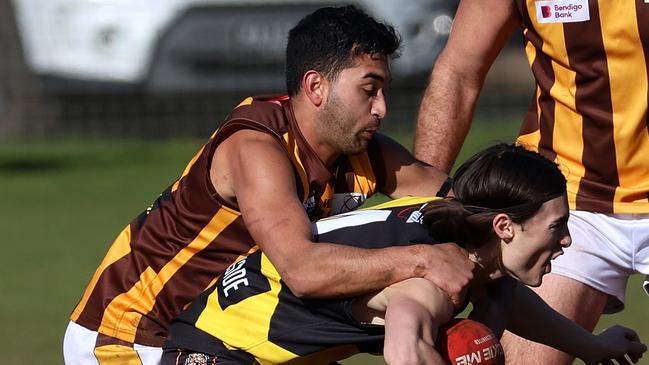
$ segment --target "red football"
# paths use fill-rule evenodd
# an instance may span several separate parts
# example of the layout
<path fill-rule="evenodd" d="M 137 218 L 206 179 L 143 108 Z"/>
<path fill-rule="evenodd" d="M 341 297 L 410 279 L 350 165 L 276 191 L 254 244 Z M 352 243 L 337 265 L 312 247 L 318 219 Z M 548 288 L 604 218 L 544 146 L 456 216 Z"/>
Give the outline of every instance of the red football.
<path fill-rule="evenodd" d="M 486 326 L 478 322 L 468 319 L 453 319 L 439 329 L 439 333 L 436 343 L 436 349 L 450 365 L 504 365 L 504 354 L 500 343 L 492 331 Z"/>

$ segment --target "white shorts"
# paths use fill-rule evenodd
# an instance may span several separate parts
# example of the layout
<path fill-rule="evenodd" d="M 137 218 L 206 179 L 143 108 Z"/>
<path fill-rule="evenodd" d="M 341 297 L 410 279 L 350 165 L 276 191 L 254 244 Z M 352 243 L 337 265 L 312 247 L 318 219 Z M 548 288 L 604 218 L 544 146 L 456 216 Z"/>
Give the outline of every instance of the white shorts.
<path fill-rule="evenodd" d="M 116 344 L 112 345 L 96 346 L 96 341 L 98 336 L 98 332 L 90 330 L 71 321 L 68 326 L 64 337 L 63 346 L 64 361 L 66 365 L 93 365 L 125 363 L 131 364 L 152 365 L 160 365 L 162 354 L 162 348 L 146 346 L 137 344 L 130 346 Z"/>
<path fill-rule="evenodd" d="M 572 211 L 568 224 L 572 240 L 571 246 L 564 250 L 564 254 L 553 261 L 552 266 L 552 273 L 560 275 L 574 279 L 609 295 L 610 297 L 606 306 L 604 313 L 613 313 L 621 311 L 624 307 L 626 287 L 629 276 L 636 273 L 649 274 L 649 214 L 605 214 L 580 211 Z M 649 282 L 645 282 L 645 290 L 649 296 Z"/>

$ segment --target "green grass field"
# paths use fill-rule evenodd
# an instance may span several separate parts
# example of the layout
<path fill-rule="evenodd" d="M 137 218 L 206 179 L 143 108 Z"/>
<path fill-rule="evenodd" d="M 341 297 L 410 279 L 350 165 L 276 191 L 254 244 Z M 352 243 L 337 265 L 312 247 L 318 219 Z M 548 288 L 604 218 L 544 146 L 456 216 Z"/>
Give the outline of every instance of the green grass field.
<path fill-rule="evenodd" d="M 87 282 L 116 234 L 178 176 L 185 164 L 202 144 L 202 140 L 144 141 L 75 140 L 71 141 L 49 141 L 0 145 L 0 228 L 3 252 L 0 261 L 0 341 L 6 349 L 0 363 L 5 365 L 32 364 L 62 364 L 61 343 L 69 313 L 80 297 Z M 622 314 L 604 317 L 602 328 L 616 321 L 636 328 L 644 339 L 649 340 L 649 318 L 646 311 L 647 300 L 639 287 L 640 277 L 631 280 L 628 309 Z M 475 124 L 459 160 L 487 145 L 499 141 L 510 141 L 515 133 L 516 122 L 500 123 L 482 121 Z M 343 362 L 347 364 L 379 364 L 383 361 L 377 357 L 360 355 Z M 410 146 L 411 134 L 408 130 L 399 131 L 393 128 L 389 133 Z"/>

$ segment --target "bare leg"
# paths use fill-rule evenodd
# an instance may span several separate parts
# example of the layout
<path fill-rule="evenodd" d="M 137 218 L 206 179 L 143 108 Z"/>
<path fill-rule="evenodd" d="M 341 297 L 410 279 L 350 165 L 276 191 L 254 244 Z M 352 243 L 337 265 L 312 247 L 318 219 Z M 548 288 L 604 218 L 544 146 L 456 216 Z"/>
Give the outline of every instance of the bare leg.
<path fill-rule="evenodd" d="M 541 287 L 532 289 L 553 308 L 565 316 L 571 319 L 586 329 L 592 331 L 596 325 L 602 313 L 608 297 L 606 294 L 577 281 L 560 275 L 550 274 L 544 277 Z M 525 340 L 509 332 L 505 332 L 501 340 L 507 364 L 548 365 L 571 365 L 574 359 L 572 356 L 544 345 Z"/>

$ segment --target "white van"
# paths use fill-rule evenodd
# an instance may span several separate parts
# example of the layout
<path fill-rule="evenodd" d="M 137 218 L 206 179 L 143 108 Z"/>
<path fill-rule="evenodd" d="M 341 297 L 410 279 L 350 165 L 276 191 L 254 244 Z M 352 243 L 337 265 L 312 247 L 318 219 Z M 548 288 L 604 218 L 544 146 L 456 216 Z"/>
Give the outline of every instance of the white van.
<path fill-rule="evenodd" d="M 32 71 L 46 80 L 50 90 L 59 93 L 101 92 L 118 89 L 132 89 L 154 94 L 182 91 L 280 91 L 284 89 L 283 62 L 287 32 L 302 16 L 322 6 L 354 3 L 378 19 L 386 21 L 396 27 L 402 36 L 404 45 L 401 57 L 392 65 L 395 79 L 426 74 L 447 38 L 456 6 L 454 0 L 358 0 L 352 1 L 276 0 L 13 0 L 25 60 Z"/>

